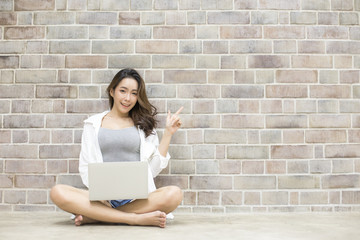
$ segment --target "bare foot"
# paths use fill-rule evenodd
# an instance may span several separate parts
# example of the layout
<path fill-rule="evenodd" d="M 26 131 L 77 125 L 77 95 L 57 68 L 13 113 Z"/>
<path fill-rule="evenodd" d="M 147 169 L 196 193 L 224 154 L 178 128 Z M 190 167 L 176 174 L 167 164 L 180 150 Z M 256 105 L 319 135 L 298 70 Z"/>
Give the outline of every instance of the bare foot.
<path fill-rule="evenodd" d="M 85 224 L 98 222 L 98 221 L 91 219 L 82 215 L 76 215 L 75 220 L 74 218 L 75 222 L 75 226 L 80 226 Z"/>
<path fill-rule="evenodd" d="M 133 224 L 129 224 L 132 225 L 153 226 L 157 226 L 163 228 L 165 227 L 166 223 L 166 214 L 163 212 L 159 211 L 155 211 L 155 212 L 146 213 L 142 214 L 135 214 L 134 216 L 134 220 Z"/>

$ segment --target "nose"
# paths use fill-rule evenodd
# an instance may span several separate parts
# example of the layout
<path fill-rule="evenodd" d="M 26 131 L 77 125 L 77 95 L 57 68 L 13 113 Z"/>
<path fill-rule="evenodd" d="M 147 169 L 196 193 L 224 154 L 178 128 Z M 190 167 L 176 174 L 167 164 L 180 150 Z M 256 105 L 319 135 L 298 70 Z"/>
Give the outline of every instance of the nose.
<path fill-rule="evenodd" d="M 130 99 L 130 93 L 127 93 L 125 97 L 125 99 L 129 101 Z"/>

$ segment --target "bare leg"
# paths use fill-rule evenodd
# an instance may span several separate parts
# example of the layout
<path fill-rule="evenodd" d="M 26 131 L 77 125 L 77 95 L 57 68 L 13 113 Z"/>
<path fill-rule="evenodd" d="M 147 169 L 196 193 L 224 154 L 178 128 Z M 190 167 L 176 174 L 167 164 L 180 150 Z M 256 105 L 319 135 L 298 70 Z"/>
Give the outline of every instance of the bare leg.
<path fill-rule="evenodd" d="M 178 195 L 177 204 L 174 208 L 174 205 L 169 207 L 168 204 L 164 204 L 169 199 L 164 199 L 158 203 L 146 200 L 137 200 L 132 203 L 133 207 L 132 211 L 129 209 L 125 209 L 120 211 L 107 206 L 100 202 L 89 202 L 88 191 L 75 188 L 70 186 L 62 185 L 56 185 L 51 191 L 51 197 L 52 201 L 65 211 L 76 214 L 75 224 L 80 225 L 86 223 L 97 221 L 116 223 L 123 223 L 131 225 L 153 225 L 163 227 L 165 227 L 166 217 L 164 211 L 167 212 L 176 208 L 181 201 L 182 197 L 181 191 L 178 189 Z M 165 191 L 160 189 L 149 195 L 149 199 L 152 199 L 154 194 L 159 196 L 153 199 L 156 200 L 161 196 L 165 196 Z M 138 201 L 142 201 L 144 203 L 135 203 Z M 135 206 L 139 205 L 140 209 Z M 162 210 L 165 205 L 166 207 Z"/>

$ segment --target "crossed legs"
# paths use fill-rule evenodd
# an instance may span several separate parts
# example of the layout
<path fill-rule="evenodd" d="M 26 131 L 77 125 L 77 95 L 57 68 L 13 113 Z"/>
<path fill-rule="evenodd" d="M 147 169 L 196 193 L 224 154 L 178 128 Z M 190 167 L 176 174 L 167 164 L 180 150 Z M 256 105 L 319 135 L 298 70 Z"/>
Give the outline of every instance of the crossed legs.
<path fill-rule="evenodd" d="M 169 186 L 157 189 L 157 190 L 149 194 L 148 199 L 140 199 L 114 209 L 105 203 L 98 201 L 89 201 L 89 196 L 88 191 L 72 187 L 72 186 L 58 184 L 51 189 L 50 197 L 57 206 L 63 210 L 76 215 L 75 224 L 79 225 L 92 222 L 122 223 L 130 225 L 150 225 L 162 227 L 165 227 L 166 219 L 166 214 L 175 210 L 182 200 L 182 192 L 177 186 Z"/>

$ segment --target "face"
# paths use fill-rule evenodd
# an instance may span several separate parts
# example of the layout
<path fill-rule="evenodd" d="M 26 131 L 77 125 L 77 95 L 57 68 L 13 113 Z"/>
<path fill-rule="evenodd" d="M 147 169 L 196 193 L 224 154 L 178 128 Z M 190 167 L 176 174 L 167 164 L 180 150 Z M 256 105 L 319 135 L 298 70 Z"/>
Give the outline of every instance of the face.
<path fill-rule="evenodd" d="M 113 98 L 114 99 L 114 103 L 113 108 L 121 114 L 124 115 L 128 115 L 129 111 L 134 107 L 137 102 L 138 96 L 138 85 L 137 81 L 131 78 L 123 78 L 118 85 L 115 89 L 116 90 L 111 89 L 110 94 Z"/>

